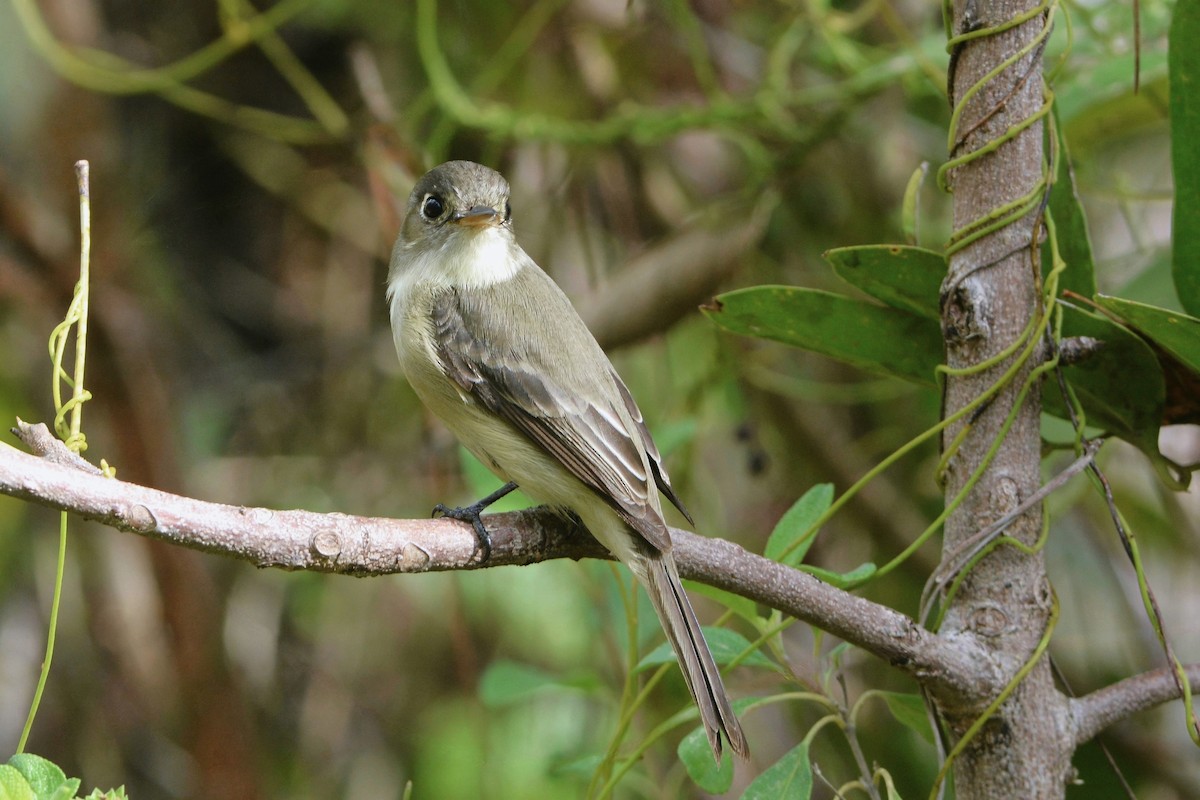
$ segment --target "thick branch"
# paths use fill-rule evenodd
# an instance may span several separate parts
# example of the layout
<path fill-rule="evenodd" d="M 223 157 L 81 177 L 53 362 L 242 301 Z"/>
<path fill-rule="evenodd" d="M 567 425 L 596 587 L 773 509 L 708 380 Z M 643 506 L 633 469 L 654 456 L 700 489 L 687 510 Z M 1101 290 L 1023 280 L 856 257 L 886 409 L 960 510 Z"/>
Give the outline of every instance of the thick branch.
<path fill-rule="evenodd" d="M 542 508 L 487 516 L 492 545 L 489 561 L 480 564 L 475 536 L 469 525 L 448 520 L 395 520 L 330 513 L 231 506 L 184 497 L 98 475 L 91 466 L 62 455 L 61 445 L 40 426 L 22 428 L 21 437 L 44 457 L 32 456 L 0 442 L 0 493 L 79 515 L 125 531 L 194 549 L 230 556 L 261 566 L 362 576 L 530 564 L 556 558 L 608 558 L 607 551 L 573 522 Z M 927 684 L 952 692 L 971 694 L 985 691 L 998 679 L 988 660 L 972 646 L 928 632 L 904 615 L 821 582 L 809 575 L 750 553 L 735 544 L 672 528 L 675 558 L 682 575 L 732 592 L 821 627 L 883 659 Z"/>
<path fill-rule="evenodd" d="M 954 115 L 949 181 L 954 193 L 954 233 L 948 247 L 948 274 L 940 296 L 948 372 L 943 399 L 944 418 L 954 420 L 943 433 L 946 504 L 956 503 L 944 526 L 943 563 L 970 548 L 978 533 L 1021 507 L 1039 491 L 1041 465 L 1039 339 L 1031 325 L 1041 312 L 1038 251 L 1039 201 L 1044 192 L 1042 47 L 1049 34 L 1050 13 L 1035 0 L 954 0 L 949 78 Z M 962 703 L 934 695 L 957 753 L 953 762 L 954 792 L 963 798 L 1062 798 L 1071 774 L 1070 749 L 1062 734 L 1068 722 L 1066 699 L 1055 687 L 1047 658 L 1039 657 L 1055 605 L 1041 550 L 1042 506 L 1037 503 L 1008 523 L 1004 534 L 1025 547 L 998 546 L 973 565 L 955 592 L 942 594 L 946 605 L 940 630 L 946 635 L 975 640 L 1012 679 L 1029 665 L 1018 686 L 995 711 L 988 711 L 997 696 L 979 695 Z M 981 728 L 977 722 L 986 710 L 989 716 Z"/>
<path fill-rule="evenodd" d="M 1170 668 L 1163 668 L 1128 678 L 1087 695 L 1070 701 L 1071 715 L 1074 722 L 1074 740 L 1076 748 L 1086 742 L 1111 725 L 1148 708 L 1179 698 L 1180 692 Z M 1193 693 L 1200 693 L 1200 663 L 1185 666 L 1185 668 Z"/>

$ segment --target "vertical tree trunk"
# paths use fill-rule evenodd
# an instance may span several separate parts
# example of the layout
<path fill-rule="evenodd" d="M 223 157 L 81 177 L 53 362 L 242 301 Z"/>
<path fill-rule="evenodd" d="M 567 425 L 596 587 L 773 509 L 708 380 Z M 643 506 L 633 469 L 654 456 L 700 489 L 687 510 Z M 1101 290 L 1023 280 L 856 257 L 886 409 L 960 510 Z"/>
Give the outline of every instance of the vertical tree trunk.
<path fill-rule="evenodd" d="M 949 367 L 960 368 L 981 364 L 1016 341 L 1039 310 L 1040 279 L 1035 237 L 1039 217 L 1036 204 L 1026 214 L 952 253 L 942 295 L 942 317 Z M 942 446 L 949 451 L 967 423 L 972 426 L 947 461 L 945 496 L 949 504 L 996 445 L 994 456 L 980 479 L 946 524 L 943 557 L 949 557 L 965 540 L 1008 513 L 1036 491 L 1040 482 L 1040 385 L 1033 385 L 1022 401 L 1018 397 L 1032 369 L 1042 360 L 1040 347 L 991 403 L 947 429 Z M 958 798 L 1050 798 L 1063 796 L 1070 768 L 1065 699 L 1054 688 L 1047 658 L 1042 657 L 1013 693 L 955 759 L 953 775 Z M 951 602 L 941 630 L 944 634 L 975 637 L 991 654 L 1003 686 L 1027 663 L 1046 630 L 1053 600 L 1041 553 L 1029 554 L 1004 544 L 975 566 Z M 1037 39 L 1047 22 L 1042 14 L 1006 30 L 961 42 L 951 54 L 950 102 L 964 105 L 951 146 L 951 158 L 974 152 L 1034 116 L 1043 105 L 1042 48 L 1037 45 L 968 98 L 969 90 L 1003 62 Z M 952 170 L 948 179 L 953 195 L 956 238 L 994 210 L 1036 190 L 1043 173 L 1043 126 L 1040 119 L 995 149 Z M 1037 6 L 1036 0 L 954 0 L 954 34 L 998 26 Z M 946 379 L 944 413 L 949 417 L 987 391 L 1021 353 L 989 369 Z M 978 719 L 993 698 L 939 698 L 940 707 L 955 742 Z M 1007 534 L 1031 546 L 1041 535 L 1042 513 L 1037 506 L 1008 527 Z M 996 444 L 1005 421 L 1016 403 L 1022 402 L 1009 432 Z"/>

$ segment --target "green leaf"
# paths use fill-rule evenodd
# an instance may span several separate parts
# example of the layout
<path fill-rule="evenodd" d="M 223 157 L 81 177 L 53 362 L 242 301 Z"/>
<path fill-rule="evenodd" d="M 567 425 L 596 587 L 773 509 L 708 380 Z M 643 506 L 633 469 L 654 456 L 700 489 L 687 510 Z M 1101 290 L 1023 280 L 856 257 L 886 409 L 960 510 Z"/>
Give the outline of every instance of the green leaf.
<path fill-rule="evenodd" d="M 864 583 L 874 575 L 878 568 L 874 563 L 866 562 L 846 573 L 838 573 L 810 565 L 802 564 L 798 566 L 799 569 L 835 587 L 847 590 L 852 589 Z"/>
<path fill-rule="evenodd" d="M 84 800 L 128 800 L 124 786 L 105 791 L 98 789 L 93 790 Z"/>
<path fill-rule="evenodd" d="M 1193 316 L 1120 298 L 1098 295 L 1095 299 L 1098 304 L 1118 315 L 1137 331 L 1156 344 L 1194 372 L 1200 373 L 1200 320 Z"/>
<path fill-rule="evenodd" d="M 0 765 L 0 800 L 36 800 L 36 795 L 24 776 L 14 767 L 8 764 Z"/>
<path fill-rule="evenodd" d="M 491 707 L 503 706 L 517 702 L 556 682 L 553 677 L 530 666 L 506 660 L 500 660 L 490 663 L 481 677 L 479 684 L 479 696 L 485 705 Z"/>
<path fill-rule="evenodd" d="M 877 768 L 876 773 L 876 779 L 882 781 L 886 791 L 886 800 L 902 800 L 901 795 L 895 787 L 893 778 L 887 770 L 882 768 Z"/>
<path fill-rule="evenodd" d="M 689 776 L 702 790 L 710 794 L 722 794 L 728 791 L 732 784 L 734 773 L 733 761 L 728 749 L 723 752 L 719 763 L 713 758 L 711 748 L 703 726 L 698 726 L 680 741 L 677 750 L 678 757 L 685 767 Z"/>
<path fill-rule="evenodd" d="M 735 658 L 750 649 L 750 641 L 740 634 L 725 628 L 705 626 L 702 629 L 704 637 L 717 664 L 723 666 L 728 664 Z M 669 643 L 663 643 L 644 657 L 637 666 L 638 671 L 663 664 L 675 662 L 676 657 Z M 746 666 L 754 666 L 777 670 L 778 666 L 759 650 L 755 649 L 739 664 Z"/>
<path fill-rule="evenodd" d="M 1141 71 L 1140 91 L 1135 94 L 1132 89 L 1135 54 L 1133 50 L 1120 54 L 1105 53 L 1085 70 L 1074 70 L 1070 81 L 1060 81 L 1061 87 L 1056 87 L 1054 104 L 1070 131 L 1072 141 L 1094 142 L 1112 137 L 1118 132 L 1131 130 L 1161 116 L 1161 100 L 1166 96 L 1168 61 L 1167 54 L 1160 49 L 1142 48 L 1140 55 Z"/>
<path fill-rule="evenodd" d="M 709 585 L 688 581 L 684 581 L 685 586 L 689 594 L 694 594 L 705 596 L 729 609 L 742 618 L 750 622 L 756 622 L 763 617 L 759 614 L 757 604 L 752 600 Z"/>
<path fill-rule="evenodd" d="M 1166 390 L 1161 424 L 1200 423 L 1200 320 L 1182 313 L 1118 298 L 1098 296 L 1096 302 L 1118 315 L 1134 330 L 1145 338 L 1153 349 L 1163 375 Z M 1188 481 L 1182 473 L 1175 483 L 1182 485 Z"/>
<path fill-rule="evenodd" d="M 486 706 L 493 707 L 505 706 L 522 701 L 542 690 L 549 688 L 589 688 L 589 681 L 565 681 L 559 677 L 539 670 L 531 666 L 507 660 L 499 660 L 490 663 L 480 679 L 478 692 L 481 700 Z"/>
<path fill-rule="evenodd" d="M 919 210 L 919 202 L 921 190 L 929 171 L 929 162 L 923 160 L 910 177 L 903 198 L 901 218 L 905 241 L 914 244 L 918 241 Z"/>
<path fill-rule="evenodd" d="M 764 554 L 768 558 L 790 566 L 800 563 L 815 538 L 811 537 L 802 545 L 788 550 L 807 531 L 830 506 L 833 496 L 833 485 L 827 483 L 815 485 L 793 504 L 776 525 L 767 543 Z"/>
<path fill-rule="evenodd" d="M 765 770 L 750 784 L 742 795 L 742 800 L 809 800 L 813 786 L 813 778 L 807 742 L 802 742 Z"/>
<path fill-rule="evenodd" d="M 872 245 L 831 249 L 823 255 L 842 279 L 890 306 L 934 320 L 939 320 L 939 298 L 941 285 L 947 271 L 944 254 L 918 247 L 895 245 Z"/>
<path fill-rule="evenodd" d="M 1054 128 L 1058 133 L 1059 162 L 1049 200 L 1049 209 L 1055 224 L 1060 256 L 1067 265 L 1059 280 L 1059 291 L 1069 290 L 1089 299 L 1096 293 L 1094 261 L 1087 222 L 1076 187 L 1068 149 L 1062 125 L 1058 124 Z M 1048 241 L 1043 249 L 1043 270 L 1048 271 L 1052 266 Z"/>
<path fill-rule="evenodd" d="M 39 798 L 50 796 L 68 783 L 66 776 L 62 769 L 52 762 L 40 756 L 28 753 L 19 753 L 14 755 L 9 759 L 8 764 L 17 770 L 24 778 Z M 79 781 L 75 779 L 73 788 L 69 797 L 73 797 L 75 792 L 78 788 Z"/>
<path fill-rule="evenodd" d="M 916 694 L 881 691 L 879 693 L 885 701 L 889 710 L 895 719 L 921 736 L 927 742 L 933 745 L 934 739 L 927 712 L 923 699 Z"/>
<path fill-rule="evenodd" d="M 1159 459 L 1157 443 L 1165 395 L 1162 371 L 1152 351 L 1140 338 L 1106 317 L 1064 305 L 1063 336 L 1089 336 L 1105 343 L 1097 353 L 1080 362 L 1064 368 L 1064 375 L 1076 392 L 1086 414 L 1089 425 L 1107 430 L 1133 444 L 1153 459 Z M 1050 384 L 1044 394 L 1047 411 L 1068 419 L 1060 393 Z"/>
<path fill-rule="evenodd" d="M 1175 191 L 1172 228 L 1173 246 L 1173 274 L 1178 295 L 1183 308 L 1193 316 L 1200 316 L 1200 148 L 1196 147 L 1200 139 L 1200 46 L 1200 3 L 1182 2 L 1175 5 L 1169 35 L 1168 54 L 1172 168 Z"/>
<path fill-rule="evenodd" d="M 935 369 L 944 356 L 939 325 L 931 320 L 896 309 L 876 305 L 829 292 L 793 287 L 768 285 L 732 291 L 719 296 L 703 312 L 716 324 L 734 333 L 779 341 L 838 359 L 875 373 L 894 376 L 931 386 L 936 386 Z"/>
<path fill-rule="evenodd" d="M 586 781 L 591 778 L 600 767 L 603 760 L 602 756 L 598 754 L 589 754 L 578 758 L 554 764 L 550 768 L 549 773 L 556 777 L 562 776 L 580 779 Z"/>

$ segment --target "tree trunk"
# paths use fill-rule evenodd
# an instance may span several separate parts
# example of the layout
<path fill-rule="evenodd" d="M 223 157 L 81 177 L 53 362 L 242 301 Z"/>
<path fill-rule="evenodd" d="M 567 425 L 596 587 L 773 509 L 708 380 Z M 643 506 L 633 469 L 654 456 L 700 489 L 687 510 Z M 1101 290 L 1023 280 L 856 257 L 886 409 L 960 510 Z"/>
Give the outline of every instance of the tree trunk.
<path fill-rule="evenodd" d="M 1043 357 L 1041 344 L 983 410 L 976 409 L 944 432 L 943 449 L 952 452 L 946 463 L 945 496 L 949 504 L 996 448 L 984 472 L 946 523 L 943 559 L 948 559 L 972 536 L 1013 510 L 1040 487 L 1040 384 L 1035 382 L 1021 399 L 1022 386 Z M 1016 342 L 1041 308 L 1038 251 L 1033 244 L 1040 218 L 1036 200 L 1023 215 L 957 250 L 952 246 L 941 301 L 948 366 L 959 369 L 980 364 Z M 953 774 L 958 798 L 1051 798 L 1064 796 L 1071 752 L 1066 700 L 1054 687 L 1047 657 L 1043 655 L 1016 689 L 954 759 Z M 1031 657 L 1047 630 L 1053 600 L 1042 557 L 1003 543 L 973 568 L 950 603 L 940 632 L 948 636 L 971 637 L 990 652 L 1001 687 L 1008 684 Z M 968 98 L 968 91 L 1005 60 L 1037 40 L 1047 22 L 1042 14 L 1007 30 L 960 42 L 950 55 L 951 104 L 964 106 L 951 142 L 951 158 L 973 153 L 1035 115 L 1043 106 L 1042 47 L 1037 45 Z M 948 179 L 954 198 L 955 243 L 979 228 L 978 221 L 1002 206 L 1036 191 L 1043 174 L 1043 124 L 1038 120 L 997 147 L 952 170 Z M 955 0 L 953 32 L 957 34 L 999 26 L 1038 5 L 1032 0 Z M 989 369 L 946 378 L 943 413 L 949 417 L 984 394 L 1021 356 L 1024 347 Z M 959 740 L 994 697 L 936 698 L 954 743 Z M 1030 546 L 1040 538 L 1043 513 L 1037 505 L 1007 527 L 1006 534 Z M 1010 431 L 1001 430 L 1018 402 Z M 966 424 L 971 426 L 960 443 L 954 444 Z"/>

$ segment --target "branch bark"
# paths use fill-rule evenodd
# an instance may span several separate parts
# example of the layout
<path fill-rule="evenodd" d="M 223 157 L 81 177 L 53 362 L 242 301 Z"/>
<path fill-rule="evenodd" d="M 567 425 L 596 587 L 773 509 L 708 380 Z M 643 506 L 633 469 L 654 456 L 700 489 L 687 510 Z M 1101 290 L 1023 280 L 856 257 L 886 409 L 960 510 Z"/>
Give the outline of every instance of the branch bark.
<path fill-rule="evenodd" d="M 1070 701 L 1071 715 L 1074 722 L 1074 746 L 1078 747 L 1090 740 L 1106 728 L 1134 714 L 1165 702 L 1179 698 L 1180 693 L 1171 668 L 1163 668 L 1131 677 Z M 1194 693 L 1200 693 L 1200 663 L 1187 665 L 1184 669 Z"/>
<path fill-rule="evenodd" d="M 964 497 L 946 522 L 943 559 L 949 559 L 979 531 L 1013 511 L 1038 490 L 1040 478 L 1040 388 L 1032 376 L 1042 354 L 1020 348 L 988 367 L 1028 332 L 1030 321 L 1040 309 L 1040 283 L 1036 241 L 1040 218 L 1037 200 L 1043 173 L 1043 127 L 1038 116 L 1043 104 L 1041 36 L 1050 22 L 1036 0 L 954 0 L 952 28 L 955 35 L 950 64 L 950 97 L 957 113 L 950 157 L 972 156 L 951 171 L 955 229 L 942 296 L 942 323 L 950 372 L 945 383 L 944 412 L 947 417 L 974 406 L 1011 367 L 1016 372 L 990 399 L 948 428 L 944 434 L 946 503 Z M 973 567 L 954 596 L 948 598 L 942 633 L 974 641 L 1000 669 L 1007 685 L 1033 660 L 1032 668 L 995 712 L 987 711 L 998 695 L 953 698 L 934 694 L 950 734 L 960 749 L 953 761 L 955 794 L 964 798 L 1061 798 L 1065 793 L 1072 752 L 1067 699 L 1055 688 L 1047 659 L 1037 654 L 1051 619 L 1053 596 L 1038 543 L 1043 514 L 1039 503 L 1013 521 L 1005 533 L 1028 547 L 999 546 Z M 981 730 L 973 728 L 984 713 L 989 715 Z"/>
<path fill-rule="evenodd" d="M 676 235 L 635 257 L 605 287 L 578 307 L 589 328 L 606 351 L 636 342 L 665 330 L 707 300 L 742 262 L 745 255 L 761 238 L 778 200 L 776 194 L 768 193 L 751 206 L 741 202 L 717 207 L 721 213 L 711 213 Z"/>
<path fill-rule="evenodd" d="M 192 549 L 229 556 L 265 567 L 365 576 L 531 564 L 557 558 L 609 558 L 608 552 L 575 522 L 542 508 L 487 516 L 492 545 L 490 559 L 481 564 L 474 533 L 467 524 L 444 519 L 395 520 L 331 513 L 239 507 L 189 498 L 109 478 L 67 450 L 41 425 L 22 427 L 17 433 L 39 455 L 35 457 L 0 442 L 0 493 L 66 511 L 112 527 Z M 812 576 L 751 553 L 732 543 L 672 528 L 676 563 L 682 576 L 719 587 L 818 626 L 862 648 L 929 685 L 958 694 L 974 695 L 998 689 L 997 678 L 976 646 L 928 632 L 906 615 L 825 584 Z"/>
<path fill-rule="evenodd" d="M 30 455 L 0 442 L 0 494 L 58 509 L 123 530 L 195 550 L 228 556 L 263 567 L 365 576 L 531 564 L 558 558 L 609 558 L 607 551 L 576 523 L 543 508 L 488 516 L 493 551 L 487 563 L 481 563 L 471 526 L 450 520 L 396 520 L 332 513 L 240 507 L 194 499 L 106 477 L 94 466 L 68 450 L 42 425 L 21 425 L 17 434 L 38 455 Z M 860 647 L 915 678 L 939 697 L 973 698 L 994 696 L 1006 678 L 996 659 L 969 636 L 929 633 L 906 615 L 825 584 L 807 574 L 756 555 L 732 543 L 671 528 L 677 564 L 682 576 L 729 591 L 817 626 Z M 1069 702 L 1070 749 L 1090 739 L 1108 725 L 1179 695 L 1167 669 L 1133 677 Z M 1186 668 L 1193 687 L 1200 692 L 1200 664 Z"/>

